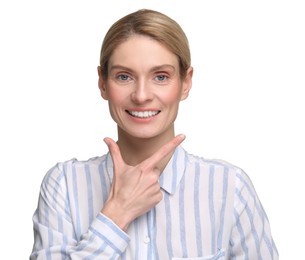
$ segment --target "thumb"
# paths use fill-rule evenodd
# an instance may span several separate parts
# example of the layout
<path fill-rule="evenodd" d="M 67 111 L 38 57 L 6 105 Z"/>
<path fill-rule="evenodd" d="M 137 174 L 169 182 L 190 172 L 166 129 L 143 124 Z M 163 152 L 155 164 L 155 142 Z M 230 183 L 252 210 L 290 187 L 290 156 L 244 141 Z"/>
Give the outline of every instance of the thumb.
<path fill-rule="evenodd" d="M 121 155 L 121 153 L 119 147 L 116 142 L 112 139 L 108 137 L 104 138 L 104 141 L 107 145 L 112 158 L 114 169 L 115 169 L 119 166 L 125 165 L 125 163 Z"/>

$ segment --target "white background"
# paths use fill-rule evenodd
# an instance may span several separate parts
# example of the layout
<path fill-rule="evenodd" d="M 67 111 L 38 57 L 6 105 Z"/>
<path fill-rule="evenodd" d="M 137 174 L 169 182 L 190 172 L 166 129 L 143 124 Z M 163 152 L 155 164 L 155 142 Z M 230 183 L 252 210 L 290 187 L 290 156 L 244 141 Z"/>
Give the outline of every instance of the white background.
<path fill-rule="evenodd" d="M 0 5 L 0 107 L 1 119 L 0 134 L 1 163 L 0 200 L 1 259 L 27 259 L 31 251 L 33 238 L 31 218 L 36 207 L 40 185 L 44 175 L 55 163 L 76 157 L 81 160 L 108 152 L 102 140 L 105 136 L 116 138 L 116 128 L 108 113 L 107 103 L 99 97 L 96 68 L 98 64 L 100 47 L 103 37 L 110 25 L 123 15 L 141 8 L 153 8 L 169 15 L 180 23 L 188 36 L 191 48 L 194 71 L 193 88 L 188 99 L 182 103 L 176 127 L 177 133 L 184 132 L 187 138 L 183 145 L 189 152 L 208 158 L 220 158 L 239 166 L 245 170 L 252 180 L 270 220 L 273 235 L 282 259 L 299 259 L 303 257 L 305 215 L 304 210 L 305 140 L 304 136 L 305 86 L 305 10 L 303 1 L 169 1 L 20 1 L 2 1 Z"/>

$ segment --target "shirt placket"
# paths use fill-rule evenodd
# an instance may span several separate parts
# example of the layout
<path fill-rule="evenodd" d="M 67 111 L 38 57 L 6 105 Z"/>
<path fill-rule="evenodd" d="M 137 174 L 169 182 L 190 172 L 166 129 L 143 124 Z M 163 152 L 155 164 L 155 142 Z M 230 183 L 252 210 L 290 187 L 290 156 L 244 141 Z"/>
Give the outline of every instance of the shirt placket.
<path fill-rule="evenodd" d="M 142 259 L 147 259 L 148 254 L 150 245 L 151 239 L 149 235 L 148 222 L 147 214 L 144 215 L 139 218 L 139 228 L 138 239 L 139 253 L 138 251 L 139 260 Z"/>

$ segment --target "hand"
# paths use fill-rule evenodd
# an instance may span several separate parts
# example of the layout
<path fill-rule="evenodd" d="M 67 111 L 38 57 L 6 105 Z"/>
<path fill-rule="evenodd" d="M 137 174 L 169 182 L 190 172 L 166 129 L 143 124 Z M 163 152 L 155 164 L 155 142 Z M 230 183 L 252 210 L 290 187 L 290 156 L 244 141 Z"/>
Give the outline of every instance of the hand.
<path fill-rule="evenodd" d="M 135 166 L 126 165 L 121 155 L 120 150 L 116 142 L 109 138 L 103 139 L 108 146 L 112 157 L 114 168 L 114 173 L 113 180 L 109 195 L 102 211 L 103 214 L 113 220 L 122 230 L 126 231 L 129 225 L 134 219 L 150 210 L 153 207 L 162 200 L 162 194 L 159 183 L 159 178 L 162 172 L 160 162 L 168 155 L 185 139 L 185 135 L 178 135 L 162 147 L 150 157 L 139 164 Z"/>

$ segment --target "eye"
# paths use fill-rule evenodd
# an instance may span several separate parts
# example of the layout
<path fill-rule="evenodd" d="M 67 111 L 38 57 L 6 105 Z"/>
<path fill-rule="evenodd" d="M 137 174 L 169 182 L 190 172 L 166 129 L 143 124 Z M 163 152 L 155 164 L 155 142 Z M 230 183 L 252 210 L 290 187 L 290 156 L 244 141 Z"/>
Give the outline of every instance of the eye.
<path fill-rule="evenodd" d="M 154 78 L 158 81 L 164 81 L 168 79 L 169 78 L 165 75 L 158 75 Z"/>
<path fill-rule="evenodd" d="M 121 74 L 117 76 L 117 79 L 121 81 L 127 81 L 131 78 L 126 74 Z"/>

